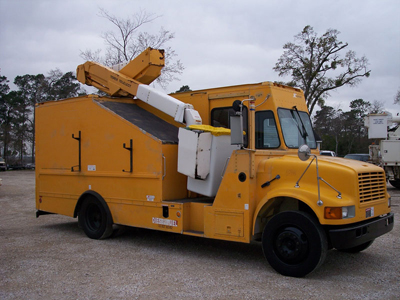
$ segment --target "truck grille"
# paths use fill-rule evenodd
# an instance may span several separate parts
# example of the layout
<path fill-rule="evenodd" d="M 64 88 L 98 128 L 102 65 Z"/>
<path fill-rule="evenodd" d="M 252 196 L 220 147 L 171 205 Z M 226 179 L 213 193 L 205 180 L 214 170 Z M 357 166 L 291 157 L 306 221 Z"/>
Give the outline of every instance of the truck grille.
<path fill-rule="evenodd" d="M 359 186 L 360 203 L 364 203 L 372 201 L 385 199 L 386 193 L 386 178 L 384 172 L 370 172 L 368 173 L 362 173 L 358 174 Z"/>

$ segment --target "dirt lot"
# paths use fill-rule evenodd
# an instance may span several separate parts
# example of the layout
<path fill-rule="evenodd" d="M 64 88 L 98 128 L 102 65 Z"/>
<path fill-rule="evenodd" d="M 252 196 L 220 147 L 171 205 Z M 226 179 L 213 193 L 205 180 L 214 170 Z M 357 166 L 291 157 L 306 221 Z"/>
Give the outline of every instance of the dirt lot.
<path fill-rule="evenodd" d="M 328 252 L 326 261 L 320 269 L 301 279 L 284 277 L 276 273 L 265 260 L 259 243 L 241 244 L 204 239 L 140 229 L 129 229 L 121 236 L 101 241 L 88 239 L 78 226 L 77 219 L 55 215 L 48 215 L 35 219 L 34 182 L 34 171 L 9 171 L 0 173 L 3 183 L 0 189 L 0 204 L 2 215 L 0 222 L 0 299 L 380 299 L 400 299 L 400 192 L 389 185 L 389 192 L 392 196 L 392 209 L 395 213 L 395 226 L 392 232 L 376 240 L 374 244 L 364 252 L 357 254 L 342 253 L 334 250 Z"/>

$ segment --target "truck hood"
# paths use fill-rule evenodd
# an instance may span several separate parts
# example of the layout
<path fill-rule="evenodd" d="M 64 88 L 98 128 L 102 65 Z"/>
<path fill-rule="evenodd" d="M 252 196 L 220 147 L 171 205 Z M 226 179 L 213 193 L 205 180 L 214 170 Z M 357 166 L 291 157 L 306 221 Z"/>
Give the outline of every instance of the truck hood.
<path fill-rule="evenodd" d="M 322 156 L 318 156 L 318 164 L 321 169 L 332 168 L 339 168 L 356 171 L 356 173 L 375 172 L 381 172 L 384 170 L 382 168 L 367 162 L 337 157 Z M 302 161 L 295 155 L 286 155 L 274 158 L 273 158 L 260 162 L 259 169 L 263 169 L 266 165 L 274 164 L 275 159 L 277 164 L 287 163 L 292 164 L 295 166 L 304 165 L 304 169 L 311 162 L 312 158 L 311 156 L 307 161 Z M 315 160 L 312 164 L 315 165 Z"/>
<path fill-rule="evenodd" d="M 347 159 L 338 157 L 318 156 L 318 162 L 323 165 L 328 164 L 332 164 L 344 167 L 355 170 L 357 173 L 372 172 L 379 172 L 384 170 L 382 168 L 367 162 L 360 161 L 351 159 Z"/>
<path fill-rule="evenodd" d="M 319 176 L 342 193 L 342 203 L 346 200 L 359 198 L 359 187 L 360 181 L 366 180 L 379 185 L 379 192 L 381 192 L 382 177 L 385 181 L 384 169 L 369 163 L 354 160 L 332 157 L 318 156 L 318 166 Z M 267 159 L 263 159 L 259 161 L 257 172 L 258 185 L 260 186 L 266 182 L 270 181 L 278 175 L 280 179 L 279 181 L 280 189 L 285 188 L 292 191 L 294 196 L 298 191 L 302 190 L 315 191 L 317 182 L 317 171 L 315 159 L 309 167 L 312 157 L 306 161 L 302 161 L 295 155 L 287 155 Z M 322 182 L 321 187 L 321 196 L 336 199 L 336 192 L 326 184 Z M 260 193 L 271 192 L 267 190 L 275 189 L 279 183 L 271 184 L 269 188 L 260 188 Z M 300 190 L 293 190 L 297 182 L 300 182 Z M 380 178 L 378 183 L 377 178 Z"/>

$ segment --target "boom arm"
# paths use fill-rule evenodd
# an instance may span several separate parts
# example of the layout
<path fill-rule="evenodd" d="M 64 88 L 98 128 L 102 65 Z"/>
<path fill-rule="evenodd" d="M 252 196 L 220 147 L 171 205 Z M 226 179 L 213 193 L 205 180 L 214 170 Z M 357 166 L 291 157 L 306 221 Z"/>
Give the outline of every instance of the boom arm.
<path fill-rule="evenodd" d="M 119 71 L 114 70 L 98 63 L 89 61 L 77 67 L 77 78 L 81 83 L 93 86 L 106 93 L 112 96 L 136 97 L 141 100 L 169 115 L 177 122 L 189 125 L 198 125 L 202 123 L 201 117 L 192 105 L 184 103 L 147 85 L 156 79 L 161 74 L 161 70 L 164 65 L 164 55 L 163 50 L 158 50 L 149 48 L 125 66 Z"/>

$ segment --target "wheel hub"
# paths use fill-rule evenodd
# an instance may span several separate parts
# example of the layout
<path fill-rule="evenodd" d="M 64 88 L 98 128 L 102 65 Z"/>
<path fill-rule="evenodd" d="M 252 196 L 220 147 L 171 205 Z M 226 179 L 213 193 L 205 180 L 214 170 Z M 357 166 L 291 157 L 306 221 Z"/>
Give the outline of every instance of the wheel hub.
<path fill-rule="evenodd" d="M 102 219 L 100 210 L 99 209 L 96 205 L 92 205 L 88 208 L 87 215 L 87 224 L 91 230 L 95 231 L 99 229 L 100 228 Z"/>
<path fill-rule="evenodd" d="M 308 250 L 308 243 L 307 239 L 305 235 L 302 231 L 297 228 L 293 227 L 287 227 L 278 233 L 275 242 L 275 250 L 277 254 L 284 262 L 289 263 L 296 263 L 300 262 L 306 258 Z"/>

